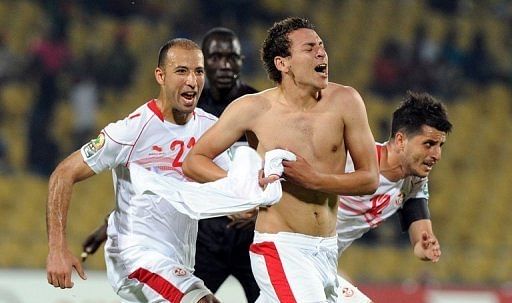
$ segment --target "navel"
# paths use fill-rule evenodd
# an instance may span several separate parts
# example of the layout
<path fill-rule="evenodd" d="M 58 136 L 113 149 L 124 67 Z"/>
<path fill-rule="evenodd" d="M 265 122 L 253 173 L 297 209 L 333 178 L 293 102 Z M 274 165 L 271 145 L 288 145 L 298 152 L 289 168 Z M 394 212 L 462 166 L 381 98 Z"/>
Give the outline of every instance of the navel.
<path fill-rule="evenodd" d="M 334 145 L 331 150 L 333 153 L 337 151 L 338 150 L 338 146 L 336 145 Z"/>

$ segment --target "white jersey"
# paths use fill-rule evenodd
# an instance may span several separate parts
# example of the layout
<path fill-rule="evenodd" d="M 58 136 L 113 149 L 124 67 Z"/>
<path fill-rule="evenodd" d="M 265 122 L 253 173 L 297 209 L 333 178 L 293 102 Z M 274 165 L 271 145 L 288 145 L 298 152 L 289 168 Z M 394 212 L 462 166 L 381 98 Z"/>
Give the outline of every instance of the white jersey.
<path fill-rule="evenodd" d="M 109 124 L 103 129 L 98 137 L 82 147 L 81 153 L 85 161 L 96 174 L 107 169 L 112 170 L 115 193 L 116 209 L 109 217 L 107 234 L 108 238 L 105 248 L 105 256 L 107 267 L 107 276 L 114 289 L 126 302 L 131 302 L 130 297 L 143 295 L 147 298 L 181 297 L 192 288 L 204 288 L 202 281 L 190 274 L 193 270 L 195 249 L 194 245 L 197 235 L 197 221 L 180 214 L 167 203 L 159 203 L 162 198 L 152 195 L 136 195 L 130 179 L 129 167 L 134 163 L 165 176 L 170 176 L 179 180 L 188 180 L 182 171 L 182 162 L 197 140 L 217 121 L 216 117 L 198 108 L 194 110 L 192 118 L 185 125 L 178 125 L 165 121 L 157 105 L 156 100 L 151 100 L 137 109 L 125 119 Z M 227 170 L 230 161 L 226 151 L 214 160 L 218 165 Z M 157 274 L 161 285 L 166 285 L 164 290 L 155 287 L 147 278 Z M 149 257 L 142 259 L 141 254 Z"/>
<path fill-rule="evenodd" d="M 379 185 L 377 190 L 373 195 L 353 196 L 340 196 L 337 220 L 338 250 L 340 255 L 354 240 L 359 238 L 370 229 L 376 227 L 403 207 L 403 203 L 409 199 L 414 198 L 423 198 L 428 199 L 428 178 L 423 178 L 412 176 L 393 182 L 387 179 L 383 175 L 379 175 Z M 354 166 L 350 155 L 347 155 L 346 172 L 354 172 Z M 377 143 L 377 154 L 379 155 L 383 144 Z"/>
<path fill-rule="evenodd" d="M 126 118 L 110 124 L 103 129 L 98 137 L 81 148 L 81 153 L 85 161 L 96 174 L 107 169 L 112 170 L 116 204 L 117 217 L 127 212 L 130 206 L 130 201 L 134 194 L 130 178 L 129 168 L 131 163 L 135 163 L 165 176 L 172 176 L 180 180 L 187 180 L 182 171 L 182 163 L 185 157 L 202 134 L 217 121 L 216 117 L 198 108 L 194 110 L 192 119 L 184 125 L 178 125 L 165 121 L 162 114 L 157 105 L 155 100 L 151 100 L 138 108 Z M 215 159 L 217 164 L 227 170 L 229 165 L 229 158 L 226 152 Z M 115 220 L 121 225 L 124 220 Z"/>

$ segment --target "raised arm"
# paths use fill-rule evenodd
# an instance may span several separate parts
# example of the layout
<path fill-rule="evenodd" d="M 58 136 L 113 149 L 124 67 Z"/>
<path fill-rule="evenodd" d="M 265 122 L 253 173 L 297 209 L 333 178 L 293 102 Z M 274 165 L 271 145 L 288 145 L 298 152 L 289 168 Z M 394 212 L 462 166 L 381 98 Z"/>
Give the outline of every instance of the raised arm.
<path fill-rule="evenodd" d="M 228 148 L 244 135 L 249 126 L 250 118 L 248 114 L 251 101 L 249 96 L 243 96 L 230 104 L 225 110 L 219 119 L 198 141 L 184 160 L 182 167 L 184 174 L 198 182 L 207 182 L 216 180 L 226 176 L 226 171 L 221 168 L 214 163 L 213 159 Z"/>
<path fill-rule="evenodd" d="M 87 279 L 78 258 L 74 256 L 69 249 L 66 238 L 66 227 L 68 210 L 70 202 L 73 185 L 78 182 L 94 175 L 93 171 L 83 160 L 80 151 L 76 151 L 60 163 L 52 174 L 49 181 L 49 190 L 46 213 L 47 230 L 49 251 L 47 259 L 47 275 L 48 283 L 56 287 L 65 288 L 70 288 L 74 285 L 71 279 L 71 273 L 73 266 L 81 278 Z"/>

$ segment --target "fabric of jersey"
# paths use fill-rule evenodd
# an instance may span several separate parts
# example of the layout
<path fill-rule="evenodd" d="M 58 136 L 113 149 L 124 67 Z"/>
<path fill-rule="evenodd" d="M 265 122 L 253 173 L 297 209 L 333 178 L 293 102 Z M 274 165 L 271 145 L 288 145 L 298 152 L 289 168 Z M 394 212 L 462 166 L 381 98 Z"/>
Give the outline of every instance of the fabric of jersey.
<path fill-rule="evenodd" d="M 135 163 L 163 176 L 170 176 L 179 180 L 187 180 L 182 171 L 181 165 L 184 158 L 203 133 L 216 122 L 217 118 L 199 108 L 195 109 L 191 119 L 184 125 L 175 125 L 164 120 L 155 100 L 151 100 L 138 108 L 126 118 L 106 126 L 101 132 L 98 138 L 83 146 L 81 152 L 85 162 L 97 173 L 108 169 L 112 170 L 116 204 L 116 208 L 109 218 L 105 251 L 108 278 L 114 289 L 127 302 L 146 300 L 152 302 L 164 299 L 173 302 L 190 289 L 204 287 L 201 280 L 192 275 L 194 263 L 194 246 L 197 230 L 197 222 L 182 215 L 166 203 L 160 203 L 161 199 L 155 196 L 136 196 L 130 178 L 129 167 Z M 219 166 L 228 169 L 230 160 L 226 152 L 214 159 Z M 167 220 L 173 221 L 173 226 L 170 231 L 166 224 Z"/>
<path fill-rule="evenodd" d="M 381 174 L 379 176 L 379 186 L 375 193 L 371 195 L 353 196 L 340 196 L 337 218 L 338 250 L 340 255 L 350 244 L 372 228 L 376 228 L 381 223 L 402 208 L 404 202 L 412 198 L 423 198 L 428 199 L 428 178 L 422 178 L 414 176 L 410 176 L 395 182 L 389 180 Z M 350 172 L 354 172 L 354 165 L 350 156 L 348 154 L 345 171 Z M 377 143 L 377 149 L 383 148 L 383 144 Z"/>

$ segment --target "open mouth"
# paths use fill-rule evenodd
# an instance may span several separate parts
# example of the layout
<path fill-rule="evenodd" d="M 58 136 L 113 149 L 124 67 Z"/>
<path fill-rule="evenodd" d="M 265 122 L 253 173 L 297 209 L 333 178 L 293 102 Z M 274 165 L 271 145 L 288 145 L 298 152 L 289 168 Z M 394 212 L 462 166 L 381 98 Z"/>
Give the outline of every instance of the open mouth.
<path fill-rule="evenodd" d="M 427 166 L 427 167 L 430 171 L 433 167 L 435 163 L 436 162 L 431 162 L 427 161 L 422 163 L 426 166 Z"/>
<path fill-rule="evenodd" d="M 327 72 L 327 64 L 323 63 L 318 65 L 313 69 L 316 71 L 316 72 L 326 74 Z"/>
<path fill-rule="evenodd" d="M 191 101 L 192 100 L 196 97 L 197 93 L 195 92 L 184 92 L 186 93 L 182 93 L 181 96 L 187 100 Z"/>

